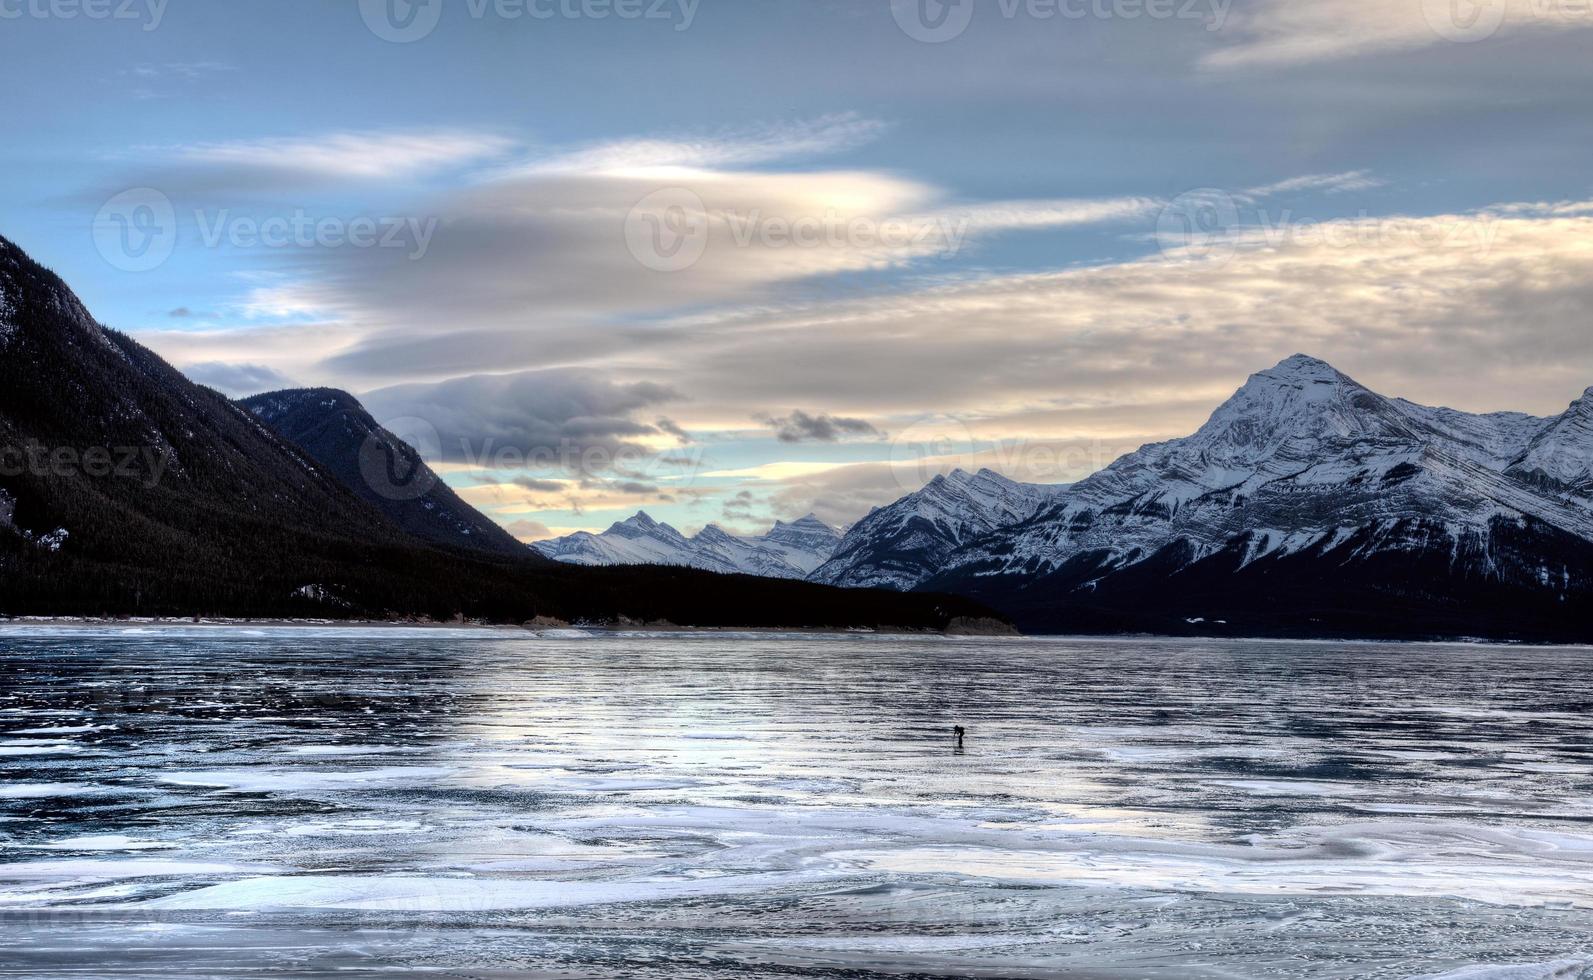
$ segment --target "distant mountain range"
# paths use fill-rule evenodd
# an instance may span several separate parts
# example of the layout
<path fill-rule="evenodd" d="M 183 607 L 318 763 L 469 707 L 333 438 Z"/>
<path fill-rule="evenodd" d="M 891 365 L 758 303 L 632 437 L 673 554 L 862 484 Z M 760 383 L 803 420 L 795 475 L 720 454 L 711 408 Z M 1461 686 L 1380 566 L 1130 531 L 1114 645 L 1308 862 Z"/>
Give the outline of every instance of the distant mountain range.
<path fill-rule="evenodd" d="M 539 554 L 565 563 L 594 566 L 641 564 L 688 567 L 729 574 L 749 574 L 775 578 L 804 579 L 831 557 L 843 535 L 811 514 L 790 524 L 779 522 L 764 536 L 735 536 L 713 524 L 689 539 L 668 524 L 657 522 L 643 511 L 628 520 L 615 524 L 602 534 L 580 533 L 532 545 Z"/>
<path fill-rule="evenodd" d="M 1328 636 L 1477 637 L 1593 640 L 1593 388 L 1560 416 L 1539 418 L 1517 413 L 1475 415 L 1378 395 L 1318 359 L 1298 355 L 1254 376 L 1192 436 L 1141 448 L 1075 485 L 1045 486 L 1016 483 L 990 471 L 945 475 L 857 523 L 808 579 L 826 584 L 959 593 L 998 608 L 1030 631 Z"/>
<path fill-rule="evenodd" d="M 864 592 L 745 575 L 717 576 L 691 568 L 577 568 L 551 562 L 512 538 L 449 491 L 411 448 L 376 423 L 351 395 L 330 389 L 272 393 L 239 404 L 190 381 L 140 344 L 97 323 L 64 282 L 0 237 L 0 615 L 122 615 L 474 619 L 516 623 L 533 620 L 750 627 L 877 627 L 921 630 L 993 628 L 987 609 L 966 599 L 876 591 Z"/>

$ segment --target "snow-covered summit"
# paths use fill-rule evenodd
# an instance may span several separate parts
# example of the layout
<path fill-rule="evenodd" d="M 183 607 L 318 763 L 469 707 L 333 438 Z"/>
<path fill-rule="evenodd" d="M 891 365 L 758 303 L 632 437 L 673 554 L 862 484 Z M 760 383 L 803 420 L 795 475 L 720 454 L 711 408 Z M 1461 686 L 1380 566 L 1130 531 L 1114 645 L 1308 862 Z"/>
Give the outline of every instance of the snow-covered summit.
<path fill-rule="evenodd" d="M 909 588 L 940 568 L 943 561 L 957 548 L 980 535 L 1024 521 L 1046 506 L 1063 488 L 1018 483 L 986 468 L 972 474 L 960 469 L 934 477 L 922 489 L 870 514 L 850 530 L 831 558 L 811 575 L 813 581 L 860 587 Z"/>

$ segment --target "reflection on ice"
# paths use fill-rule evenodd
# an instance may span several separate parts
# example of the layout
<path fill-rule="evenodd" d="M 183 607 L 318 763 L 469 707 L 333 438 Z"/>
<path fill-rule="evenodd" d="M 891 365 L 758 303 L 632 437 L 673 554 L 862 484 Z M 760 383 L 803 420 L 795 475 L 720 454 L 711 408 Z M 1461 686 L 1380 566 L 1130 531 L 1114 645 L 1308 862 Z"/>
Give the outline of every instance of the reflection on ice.
<path fill-rule="evenodd" d="M 858 972 L 1110 977 L 1581 977 L 1593 946 L 1593 723 L 1584 692 L 1593 651 L 1351 644 L 963 641 L 883 637 L 613 636 L 530 637 L 510 631 L 195 628 L 0 630 L 0 973 L 173 976 L 551 973 L 675 977 Z M 959 751 L 950 726 L 969 729 Z"/>

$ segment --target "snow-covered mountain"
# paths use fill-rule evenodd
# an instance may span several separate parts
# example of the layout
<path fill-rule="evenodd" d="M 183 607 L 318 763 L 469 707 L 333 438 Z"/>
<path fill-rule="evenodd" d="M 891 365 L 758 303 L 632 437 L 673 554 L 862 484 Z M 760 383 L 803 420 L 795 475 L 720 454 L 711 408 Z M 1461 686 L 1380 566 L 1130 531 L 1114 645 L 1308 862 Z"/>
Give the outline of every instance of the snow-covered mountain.
<path fill-rule="evenodd" d="M 1593 389 L 1561 416 L 1545 419 L 1514 413 L 1480 415 L 1430 408 L 1376 394 L 1321 361 L 1300 354 L 1254 376 L 1191 437 L 1144 447 L 1075 485 L 1051 488 L 1010 484 L 997 477 L 951 477 L 860 521 L 814 578 L 826 582 L 955 592 L 983 599 L 1034 629 L 1168 629 L 1174 624 L 1216 623 L 1246 632 L 1394 632 L 1535 635 L 1535 625 L 1593 629 L 1593 613 L 1582 611 L 1593 596 Z M 1002 507 L 970 505 L 966 486 L 1002 487 Z"/>
<path fill-rule="evenodd" d="M 804 579 L 829 557 L 841 538 L 840 532 L 811 515 L 791 523 L 777 522 L 767 535 L 752 537 L 735 536 L 712 524 L 690 539 L 666 523 L 658 522 L 642 511 L 628 520 L 616 523 L 601 535 L 584 532 L 531 545 L 540 554 L 564 563 L 595 566 L 636 565 L 684 566 L 729 574 L 747 574 L 775 578 Z"/>
<path fill-rule="evenodd" d="M 877 509 L 850 530 L 829 560 L 811 574 L 814 581 L 845 586 L 910 589 L 943 568 L 947 558 L 961 546 L 998 529 L 1018 524 L 1033 516 L 1067 488 L 1017 483 L 987 469 L 971 475 L 959 469 L 948 475 L 938 475 L 922 489 L 886 507 Z"/>

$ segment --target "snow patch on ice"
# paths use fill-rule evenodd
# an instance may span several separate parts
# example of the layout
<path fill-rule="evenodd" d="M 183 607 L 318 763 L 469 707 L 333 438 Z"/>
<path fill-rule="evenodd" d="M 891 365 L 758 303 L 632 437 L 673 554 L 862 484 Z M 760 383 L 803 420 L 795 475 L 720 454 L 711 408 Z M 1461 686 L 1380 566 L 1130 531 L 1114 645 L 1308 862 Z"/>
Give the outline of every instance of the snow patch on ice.
<path fill-rule="evenodd" d="M 76 851 L 134 851 L 172 849 L 178 845 L 156 841 L 140 840 L 121 835 L 89 835 L 60 840 L 42 844 L 19 845 L 22 849 Z"/>

